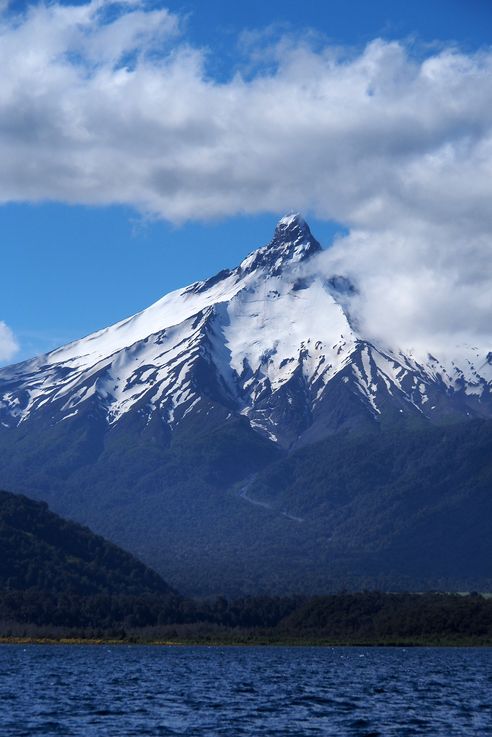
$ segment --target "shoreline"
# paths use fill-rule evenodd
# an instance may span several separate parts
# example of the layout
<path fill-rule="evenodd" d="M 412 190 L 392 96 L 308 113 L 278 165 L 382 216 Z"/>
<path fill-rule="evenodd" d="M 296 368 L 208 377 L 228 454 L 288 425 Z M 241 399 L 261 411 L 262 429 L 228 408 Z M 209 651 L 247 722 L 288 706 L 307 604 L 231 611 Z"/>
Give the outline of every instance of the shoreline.
<path fill-rule="evenodd" d="M 0 645 L 30 645 L 81 646 L 85 645 L 96 646 L 138 646 L 161 647 L 247 647 L 292 647 L 359 648 L 363 647 L 372 648 L 477 648 L 492 648 L 492 641 L 464 640 L 422 640 L 398 638 L 385 641 L 339 641 L 319 639 L 293 640 L 266 640 L 250 641 L 238 640 L 234 641 L 216 640 L 141 640 L 135 638 L 122 639 L 100 638 L 64 638 L 20 637 L 0 637 Z"/>

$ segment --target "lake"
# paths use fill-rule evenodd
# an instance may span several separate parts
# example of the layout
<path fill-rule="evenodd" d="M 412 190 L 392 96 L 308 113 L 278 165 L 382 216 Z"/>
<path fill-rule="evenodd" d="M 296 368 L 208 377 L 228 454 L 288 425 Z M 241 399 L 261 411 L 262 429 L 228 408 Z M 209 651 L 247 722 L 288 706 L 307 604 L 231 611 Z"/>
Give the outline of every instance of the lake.
<path fill-rule="evenodd" d="M 255 737 L 259 735 L 387 736 L 401 737 L 413 735 L 484 737 L 492 733 L 492 649 L 452 648 L 332 648 L 93 646 L 0 645 L 0 736 L 5 737 L 71 735 L 86 737 L 128 737 L 170 735 L 219 735 Z"/>

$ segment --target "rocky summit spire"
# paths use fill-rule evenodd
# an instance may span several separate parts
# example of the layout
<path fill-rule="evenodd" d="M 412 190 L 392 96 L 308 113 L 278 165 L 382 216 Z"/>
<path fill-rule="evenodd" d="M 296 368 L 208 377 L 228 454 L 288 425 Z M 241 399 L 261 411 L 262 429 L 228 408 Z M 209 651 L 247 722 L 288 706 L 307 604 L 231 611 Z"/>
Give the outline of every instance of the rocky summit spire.
<path fill-rule="evenodd" d="M 276 225 L 274 237 L 278 237 L 283 238 L 288 235 L 307 234 L 312 237 L 310 230 L 306 222 L 300 213 L 290 213 L 281 218 Z"/>
<path fill-rule="evenodd" d="M 249 255 L 241 264 L 241 271 L 251 272 L 258 268 L 267 268 L 271 274 L 278 274 L 284 265 L 289 262 L 293 263 L 302 261 L 321 251 L 321 246 L 312 234 L 308 225 L 299 213 L 285 215 L 279 220 L 276 226 L 272 241 L 264 247 L 258 249 Z"/>

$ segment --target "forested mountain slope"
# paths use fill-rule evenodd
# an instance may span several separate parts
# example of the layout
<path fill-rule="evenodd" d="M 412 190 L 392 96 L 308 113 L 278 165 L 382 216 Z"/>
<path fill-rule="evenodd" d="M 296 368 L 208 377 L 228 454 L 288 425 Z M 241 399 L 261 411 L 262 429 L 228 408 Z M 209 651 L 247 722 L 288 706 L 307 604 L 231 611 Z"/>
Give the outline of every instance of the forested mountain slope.
<path fill-rule="evenodd" d="M 82 595 L 109 593 L 130 595 L 161 594 L 173 594 L 171 588 L 153 571 L 129 554 L 78 524 L 65 520 L 50 511 L 46 503 L 34 501 L 23 496 L 0 491 L 0 590 L 7 591 L 31 590 Z"/>

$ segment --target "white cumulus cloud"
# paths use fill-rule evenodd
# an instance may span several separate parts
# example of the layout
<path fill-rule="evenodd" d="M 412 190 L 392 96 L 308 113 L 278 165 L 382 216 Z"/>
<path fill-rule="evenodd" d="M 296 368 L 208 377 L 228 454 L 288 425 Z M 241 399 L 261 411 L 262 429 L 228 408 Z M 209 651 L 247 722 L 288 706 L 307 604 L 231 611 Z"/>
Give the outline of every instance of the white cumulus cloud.
<path fill-rule="evenodd" d="M 2 321 L 0 321 L 0 361 L 8 361 L 15 355 L 19 348 L 17 341 L 11 329 Z"/>
<path fill-rule="evenodd" d="M 445 227 L 427 227 L 423 230 L 408 228 L 400 232 L 390 227 L 380 232 L 353 230 L 346 236 L 337 239 L 333 247 L 324 252 L 314 266 L 331 274 L 342 274 L 350 278 L 359 290 L 350 301 L 350 309 L 364 335 L 376 342 L 394 348 L 412 351 L 422 359 L 430 352 L 444 358 L 461 360 L 463 356 L 473 355 L 478 366 L 492 350 L 492 242 L 490 235 L 464 235 L 460 237 Z"/>
<path fill-rule="evenodd" d="M 360 313 L 374 335 L 398 336 L 406 341 L 468 337 L 490 345 L 492 194 L 492 49 L 467 54 L 455 48 L 440 48 L 418 57 L 402 42 L 376 40 L 357 52 L 283 37 L 259 53 L 253 33 L 243 45 L 249 55 L 231 78 L 217 82 L 208 72 L 206 52 L 188 45 L 179 16 L 137 0 L 117 3 L 93 0 L 83 5 L 35 4 L 20 16 L 6 10 L 0 19 L 0 202 L 53 200 L 98 205 L 127 204 L 151 215 L 175 221 L 297 209 L 343 223 L 350 232 L 326 256 L 331 265 L 363 282 Z"/>
<path fill-rule="evenodd" d="M 280 41 L 265 54 L 269 65 L 243 77 L 239 72 L 225 83 L 208 77 L 205 53 L 190 47 L 179 33 L 180 19 L 165 10 L 150 9 L 142 2 L 112 3 L 94 0 L 84 5 L 33 4 L 23 16 L 4 14 L 0 27 L 0 62 L 2 70 L 0 93 L 0 201 L 49 199 L 88 204 L 125 203 L 172 220 L 221 216 L 294 207 L 367 228 L 386 228 L 389 222 L 439 222 L 446 219 L 475 228 L 490 227 L 492 216 L 489 202 L 492 191 L 492 51 L 465 54 L 448 48 L 421 59 L 413 58 L 404 44 L 377 40 L 353 55 L 328 46 L 314 49 L 300 42 Z"/>

